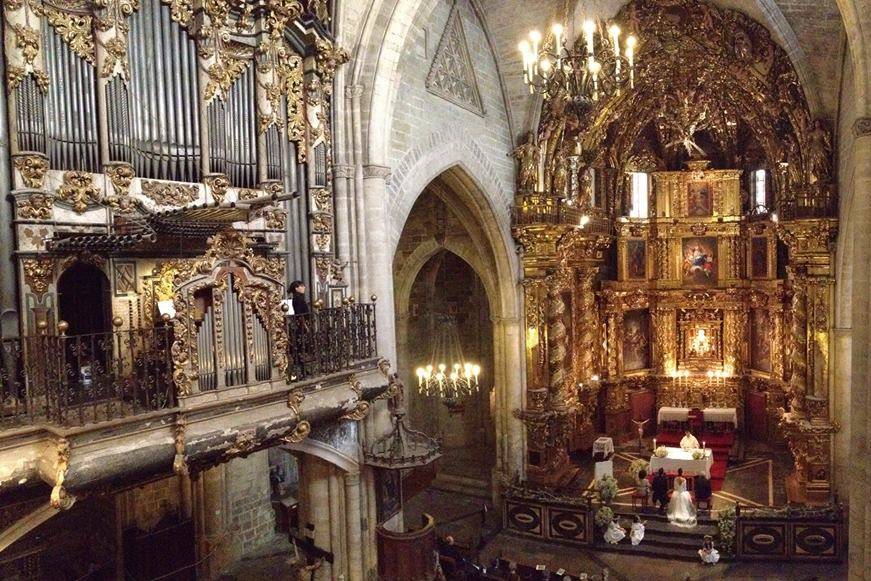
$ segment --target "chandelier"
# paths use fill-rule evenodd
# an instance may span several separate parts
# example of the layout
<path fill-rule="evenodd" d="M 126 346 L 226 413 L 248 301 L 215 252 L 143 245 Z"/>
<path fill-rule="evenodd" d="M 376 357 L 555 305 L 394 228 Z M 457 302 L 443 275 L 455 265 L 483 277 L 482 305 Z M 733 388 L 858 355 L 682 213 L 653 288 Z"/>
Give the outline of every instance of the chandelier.
<path fill-rule="evenodd" d="M 574 43 L 565 37 L 565 27 L 559 23 L 553 24 L 546 38 L 537 30 L 529 32 L 529 38 L 521 41 L 519 47 L 522 56 L 524 81 L 532 93 L 539 93 L 546 99 L 562 94 L 572 101 L 581 105 L 588 105 L 602 98 L 617 95 L 625 87 L 634 88 L 637 38 L 631 34 L 621 41 L 621 29 L 615 22 L 606 28 L 599 20 L 585 20 L 582 27 L 583 41 Z"/>
<path fill-rule="evenodd" d="M 418 390 L 422 395 L 439 398 L 451 409 L 461 410 L 461 400 L 479 390 L 480 366 L 464 358 L 459 339 L 455 318 L 451 316 L 441 316 L 433 345 L 431 361 L 426 365 L 417 368 Z"/>

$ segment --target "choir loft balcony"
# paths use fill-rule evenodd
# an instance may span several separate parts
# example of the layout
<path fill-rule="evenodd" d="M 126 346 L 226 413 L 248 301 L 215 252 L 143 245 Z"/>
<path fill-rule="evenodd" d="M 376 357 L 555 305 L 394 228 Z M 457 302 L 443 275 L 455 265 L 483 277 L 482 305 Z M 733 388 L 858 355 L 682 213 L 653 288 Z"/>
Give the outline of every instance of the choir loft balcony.
<path fill-rule="evenodd" d="M 81 495 L 127 486 L 149 479 L 201 470 L 280 443 L 299 443 L 316 427 L 343 419 L 358 421 L 366 416 L 372 401 L 390 395 L 389 364 L 376 356 L 375 306 L 348 299 L 335 308 L 315 308 L 310 314 L 287 314 L 282 260 L 256 253 L 251 238 L 231 229 L 214 235 L 204 256 L 160 261 L 147 283 L 142 301 L 155 307 L 149 321 L 140 328 L 126 328 L 121 316 L 113 317 L 111 331 L 74 334 L 72 323 L 40 321 L 35 335 L 1 339 L 0 350 L 0 498 L 9 493 L 45 494 L 45 505 L 63 509 Z M 76 297 L 83 302 L 90 290 L 83 287 Z"/>
<path fill-rule="evenodd" d="M 47 424 L 60 427 L 77 427 L 185 407 L 186 397 L 178 397 L 174 375 L 182 367 L 173 363 L 172 352 L 175 334 L 173 320 L 166 320 L 152 328 L 124 330 L 72 336 L 66 334 L 67 324 L 61 320 L 56 331 L 43 330 L 40 335 L 0 340 L 0 430 Z M 271 338 L 256 319 L 251 325 L 252 342 L 249 351 L 234 335 L 224 357 L 219 357 L 210 338 L 214 336 L 214 320 L 207 314 L 197 332 L 199 352 L 194 371 L 199 383 L 199 396 L 212 392 L 248 390 L 266 383 L 285 385 L 306 384 L 334 374 L 362 370 L 375 366 L 375 304 L 349 304 L 340 308 L 319 309 L 309 314 L 285 316 L 284 330 L 289 339 L 282 351 L 288 362 L 287 372 L 282 377 L 273 377 Z"/>

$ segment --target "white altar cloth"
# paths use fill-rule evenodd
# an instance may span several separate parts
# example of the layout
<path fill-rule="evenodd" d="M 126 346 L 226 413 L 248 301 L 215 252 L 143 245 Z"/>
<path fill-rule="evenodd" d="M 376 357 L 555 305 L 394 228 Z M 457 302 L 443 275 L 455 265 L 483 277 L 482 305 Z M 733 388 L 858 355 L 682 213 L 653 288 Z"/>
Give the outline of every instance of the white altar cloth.
<path fill-rule="evenodd" d="M 711 449 L 706 449 L 704 457 L 697 460 L 692 458 L 692 451 L 686 452 L 679 448 L 667 447 L 667 455 L 661 458 L 651 454 L 650 463 L 650 473 L 655 474 L 659 468 L 663 468 L 666 473 L 672 472 L 676 472 L 679 468 L 683 468 L 684 473 L 696 475 L 703 474 L 710 479 L 710 470 L 713 464 L 713 458 Z"/>
<path fill-rule="evenodd" d="M 673 421 L 686 422 L 688 419 L 688 415 L 690 411 L 690 408 L 680 407 L 670 407 L 664 406 L 659 409 L 657 419 L 658 424 L 669 421 Z"/>
<path fill-rule="evenodd" d="M 703 416 L 705 422 L 730 422 L 737 428 L 738 424 L 737 417 L 737 410 L 734 408 L 706 408 L 702 410 Z"/>
<path fill-rule="evenodd" d="M 604 436 L 596 439 L 593 444 L 592 451 L 594 456 L 598 453 L 602 453 L 604 457 L 607 457 L 614 453 L 613 439 L 610 437 Z"/>

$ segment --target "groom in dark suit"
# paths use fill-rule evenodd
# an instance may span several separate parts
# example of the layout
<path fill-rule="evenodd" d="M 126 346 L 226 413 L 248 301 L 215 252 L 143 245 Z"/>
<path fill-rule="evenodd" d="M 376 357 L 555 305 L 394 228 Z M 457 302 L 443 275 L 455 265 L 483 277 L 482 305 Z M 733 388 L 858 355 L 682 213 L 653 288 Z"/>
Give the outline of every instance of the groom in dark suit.
<path fill-rule="evenodd" d="M 663 513 L 665 505 L 668 505 L 668 479 L 664 472 L 664 468 L 660 468 L 652 481 L 652 504 L 655 505 L 659 502 L 659 513 Z"/>

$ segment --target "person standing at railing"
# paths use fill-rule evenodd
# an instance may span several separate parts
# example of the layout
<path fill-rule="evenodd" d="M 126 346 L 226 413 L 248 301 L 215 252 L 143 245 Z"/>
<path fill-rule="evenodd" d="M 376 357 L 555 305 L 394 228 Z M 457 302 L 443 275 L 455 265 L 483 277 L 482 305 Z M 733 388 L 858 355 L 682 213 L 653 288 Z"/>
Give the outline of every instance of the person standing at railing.
<path fill-rule="evenodd" d="M 291 295 L 291 303 L 294 315 L 304 315 L 310 313 L 310 307 L 305 296 L 306 286 L 302 281 L 297 280 L 291 283 L 290 287 Z"/>
<path fill-rule="evenodd" d="M 305 295 L 306 287 L 302 281 L 297 280 L 292 282 L 290 286 L 292 315 L 291 319 L 292 323 L 291 327 L 294 357 L 294 362 L 296 369 L 295 375 L 302 377 L 307 375 L 305 365 L 308 351 L 309 321 L 311 314 L 310 307 Z"/>

